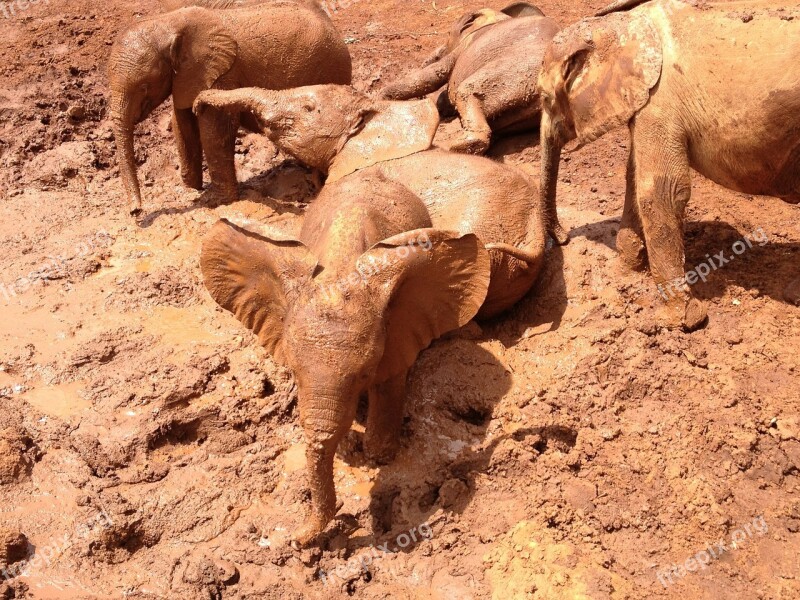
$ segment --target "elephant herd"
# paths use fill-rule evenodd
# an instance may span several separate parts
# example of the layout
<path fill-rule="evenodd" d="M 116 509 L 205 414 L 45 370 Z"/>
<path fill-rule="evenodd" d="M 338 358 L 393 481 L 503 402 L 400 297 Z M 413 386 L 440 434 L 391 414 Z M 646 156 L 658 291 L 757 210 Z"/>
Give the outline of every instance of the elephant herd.
<path fill-rule="evenodd" d="M 133 140 L 134 127 L 170 96 L 182 178 L 186 185 L 201 190 L 204 154 L 215 199 L 227 203 L 238 199 L 233 147 L 239 126 L 267 135 L 279 150 L 327 176 L 325 186 L 307 210 L 299 236 L 249 231 L 223 219 L 210 229 L 199 257 L 206 287 L 215 301 L 253 331 L 271 355 L 294 371 L 305 438 L 312 508 L 306 525 L 292 535 L 299 545 L 313 541 L 337 513 L 332 462 L 339 442 L 351 427 L 361 395 L 369 396 L 364 453 L 379 463 L 390 461 L 398 449 L 408 374 L 419 353 L 438 337 L 471 321 L 501 314 L 530 292 L 544 263 L 549 235 L 558 244 L 569 240 L 557 217 L 556 191 L 561 150 L 583 147 L 617 126 L 628 125 L 631 139 L 625 202 L 617 244 L 622 260 L 633 268 L 649 268 L 657 284 L 674 288 L 659 317 L 666 326 L 700 327 L 706 318 L 705 304 L 693 297 L 684 277 L 683 218 L 691 190 L 690 167 L 729 189 L 800 202 L 800 3 L 751 0 L 728 5 L 676 0 L 622 0 L 564 30 L 534 6 L 518 2 L 500 11 L 485 9 L 463 15 L 427 62 L 372 97 L 353 89 L 351 55 L 329 17 L 314 0 L 199 0 L 167 13 L 141 20 L 119 36 L 110 57 L 111 113 L 115 125 L 120 173 L 133 215 L 142 211 Z M 495 136 L 538 127 L 541 135 L 541 180 L 538 185 L 519 169 L 482 157 Z M 464 133 L 447 151 L 432 144 L 441 117 L 458 114 Z"/>

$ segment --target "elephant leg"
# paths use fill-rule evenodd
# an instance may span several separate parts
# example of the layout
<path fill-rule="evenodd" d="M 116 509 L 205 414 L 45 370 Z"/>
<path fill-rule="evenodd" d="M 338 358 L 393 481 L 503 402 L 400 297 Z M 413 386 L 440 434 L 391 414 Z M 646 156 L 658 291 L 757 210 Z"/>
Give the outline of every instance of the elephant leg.
<path fill-rule="evenodd" d="M 175 135 L 178 151 L 181 175 L 184 184 L 193 189 L 202 190 L 202 146 L 198 121 L 191 109 L 175 109 L 173 113 L 173 131 Z"/>
<path fill-rule="evenodd" d="M 233 117 L 216 108 L 207 107 L 199 118 L 202 146 L 205 153 L 211 178 L 211 193 L 215 201 L 224 202 L 232 202 L 238 200 L 238 191 L 234 157 L 236 134 L 239 127 L 239 117 Z"/>
<path fill-rule="evenodd" d="M 538 97 L 534 85 L 523 81 L 514 81 L 510 84 L 507 76 L 508 70 L 502 61 L 489 64 L 460 84 L 456 93 L 455 103 L 460 115 L 465 135 L 465 139 L 452 146 L 452 150 L 477 154 L 482 154 L 487 151 L 491 142 L 492 131 L 510 133 L 534 129 L 539 123 L 537 118 L 540 114 Z"/>
<path fill-rule="evenodd" d="M 321 533 L 337 512 L 336 495 L 334 480 L 334 458 L 339 443 L 348 432 L 355 417 L 357 402 L 349 403 L 343 413 L 333 417 L 336 422 L 329 422 L 327 416 L 319 426 L 309 425 L 310 419 L 303 418 L 307 446 L 306 450 L 307 468 L 311 493 L 311 510 L 305 525 L 298 530 L 292 538 L 301 545 L 309 544 L 317 535 Z M 340 401 L 335 399 L 329 402 L 330 406 L 334 406 Z M 301 404 L 301 417 L 305 413 Z"/>
<path fill-rule="evenodd" d="M 633 145 L 629 155 L 626 179 L 626 196 L 620 228 L 617 237 L 617 248 L 623 262 L 630 268 L 637 271 L 644 270 L 647 266 L 647 254 L 644 239 L 644 234 L 636 200 L 636 170 Z"/>
<path fill-rule="evenodd" d="M 400 442 L 400 436 L 404 415 L 408 370 L 387 381 L 370 388 L 365 441 L 365 452 L 368 458 L 380 464 L 386 464 L 394 458 L 399 448 Z"/>
<path fill-rule="evenodd" d="M 450 54 L 423 68 L 413 72 L 396 82 L 384 88 L 381 92 L 381 98 L 392 100 L 404 100 L 423 97 L 438 90 L 448 82 L 456 62 L 456 55 Z"/>
<path fill-rule="evenodd" d="M 690 331 L 702 325 L 707 316 L 706 307 L 700 300 L 693 298 L 686 280 L 683 223 L 685 209 L 691 194 L 691 184 L 688 160 L 684 144 L 678 135 L 672 135 L 653 118 L 645 120 L 637 117 L 631 127 L 635 166 L 636 199 L 642 224 L 652 274 L 662 297 L 667 302 L 663 321 L 669 327 L 684 327 Z"/>
<path fill-rule="evenodd" d="M 492 131 L 487 118 L 482 96 L 477 90 L 472 80 L 462 84 L 456 92 L 455 106 L 460 116 L 462 125 L 464 131 L 462 139 L 450 146 L 450 151 L 480 155 L 485 153 L 490 145 Z"/>

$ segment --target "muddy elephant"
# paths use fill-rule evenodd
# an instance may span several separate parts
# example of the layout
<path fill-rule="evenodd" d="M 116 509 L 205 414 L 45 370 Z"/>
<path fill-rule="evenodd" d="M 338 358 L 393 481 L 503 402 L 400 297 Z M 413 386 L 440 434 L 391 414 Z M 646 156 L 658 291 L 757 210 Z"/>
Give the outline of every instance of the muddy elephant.
<path fill-rule="evenodd" d="M 224 9 L 248 7 L 253 5 L 270 3 L 274 4 L 285 3 L 297 3 L 306 5 L 324 12 L 321 3 L 316 0 L 162 0 L 161 4 L 164 11 L 171 11 L 190 6 L 196 6 L 214 9 Z"/>
<path fill-rule="evenodd" d="M 327 182 L 303 224 L 302 240 L 318 249 L 310 254 L 321 259 L 300 267 L 275 267 L 286 281 L 300 270 L 324 288 L 324 298 L 340 302 L 343 311 L 363 312 L 364 295 L 353 290 L 365 269 L 353 267 L 353 260 L 378 239 L 391 233 L 381 223 L 413 208 L 414 220 L 402 222 L 404 228 L 433 228 L 471 241 L 477 234 L 480 248 L 487 249 L 488 288 L 470 316 L 487 319 L 507 309 L 530 290 L 543 264 L 546 242 L 543 210 L 537 207 L 537 187 L 520 170 L 483 158 L 430 149 L 440 118 L 432 100 L 399 102 L 373 100 L 347 86 L 326 85 L 279 92 L 256 89 L 202 92 L 194 105 L 200 114 L 209 106 L 234 113 L 244 111 L 253 114 L 275 145 L 286 153 L 327 174 Z M 395 376 L 385 375 L 377 389 L 371 377 L 334 390 L 341 407 L 322 434 L 315 430 L 313 408 L 302 408 L 309 447 L 314 518 L 297 539 L 307 541 L 322 529 L 336 510 L 330 472 L 335 447 L 351 423 L 355 390 L 370 388 L 370 411 L 376 411 L 367 421 L 369 453 L 382 461 L 389 460 L 397 447 L 396 431 L 402 416 L 406 373 L 417 354 L 433 337 L 416 329 L 416 317 L 408 317 L 396 325 L 411 345 L 387 340 L 380 348 L 392 348 L 405 357 Z M 297 375 L 299 389 L 327 389 L 305 373 L 308 368 L 319 366 L 320 376 L 343 386 L 335 376 L 336 362 L 323 358 L 325 345 L 313 331 L 318 349 L 297 354 L 296 363 L 275 340 L 281 326 L 263 324 L 263 316 L 242 312 L 239 319 L 256 331 L 267 348 L 279 357 L 283 354 Z M 447 296 L 420 288 L 406 302 L 429 327 L 435 322 L 425 303 L 432 298 L 437 314 L 449 312 Z M 244 255 L 229 245 L 217 245 L 216 257 L 224 258 Z M 355 370 L 360 373 L 380 359 L 370 351 Z M 211 291 L 216 300 L 239 315 L 232 299 Z M 219 226 L 210 239 L 232 237 L 231 226 Z M 411 251 L 409 255 L 439 262 L 434 254 Z M 338 340 L 349 330 L 340 320 L 334 338 Z M 368 261 L 379 270 L 388 262 L 382 258 Z M 331 234 L 334 227 L 342 227 L 348 235 Z M 241 261 L 256 270 L 260 261 Z M 328 270 L 326 263 L 346 266 Z M 243 282 L 252 276 L 242 271 L 240 277 Z M 311 306 L 308 298 L 296 305 Z M 395 253 L 397 246 L 394 242 L 387 246 Z M 351 345 L 336 345 L 342 352 Z M 331 318 L 338 313 L 322 311 Z"/>
<path fill-rule="evenodd" d="M 329 184 L 361 171 L 380 174 L 403 185 L 425 202 L 435 227 L 462 233 L 476 233 L 490 248 L 492 279 L 489 295 L 478 316 L 483 319 L 495 316 L 511 307 L 531 289 L 543 265 L 546 247 L 544 212 L 535 183 L 518 169 L 481 157 L 464 155 L 430 148 L 440 119 L 433 100 L 403 101 L 374 100 L 348 86 L 324 85 L 284 91 L 271 91 L 252 88 L 229 91 L 210 90 L 199 95 L 194 107 L 199 114 L 210 108 L 237 113 L 243 111 L 256 117 L 272 142 L 285 153 L 327 174 Z"/>
<path fill-rule="evenodd" d="M 302 545 L 312 541 L 337 513 L 333 463 L 338 444 L 351 427 L 361 394 L 368 393 L 368 411 L 364 446 L 368 457 L 378 462 L 389 462 L 398 449 L 403 418 L 407 375 L 418 354 L 440 335 L 464 325 L 476 315 L 486 296 L 490 277 L 490 258 L 476 235 L 434 229 L 426 205 L 411 190 L 377 173 L 360 173 L 326 186 L 306 214 L 297 240 L 282 236 L 267 237 L 223 221 L 214 226 L 202 245 L 201 265 L 205 283 L 214 300 L 252 330 L 275 359 L 293 370 L 297 383 L 301 423 L 304 430 L 312 507 L 308 522 L 291 537 Z"/>
<path fill-rule="evenodd" d="M 119 168 L 132 214 L 141 212 L 141 194 L 134 151 L 134 127 L 171 95 L 173 102 L 173 132 L 176 138 L 182 178 L 187 187 L 202 189 L 202 158 L 205 154 L 213 184 L 212 194 L 223 200 L 235 199 L 237 195 L 234 155 L 235 136 L 240 123 L 239 119 L 211 110 L 199 121 L 192 112 L 192 104 L 200 91 L 212 88 L 227 89 L 255 85 L 271 89 L 283 89 L 321 83 L 350 83 L 352 69 L 349 51 L 331 21 L 321 10 L 296 1 L 274 0 L 242 8 L 216 10 L 199 7 L 188 7 L 145 19 L 133 25 L 120 35 L 111 51 L 109 70 L 111 96 L 109 109 L 115 130 Z M 245 118 L 241 124 L 256 130 L 256 124 Z"/>
<path fill-rule="evenodd" d="M 625 0 L 602 11 L 600 17 L 583 20 L 558 34 L 546 55 L 539 80 L 543 102 L 541 195 L 547 209 L 550 233 L 562 243 L 568 240 L 556 214 L 556 190 L 561 150 L 581 148 L 616 126 L 628 125 L 631 139 L 627 176 L 627 193 L 617 245 L 623 261 L 635 268 L 648 265 L 660 290 L 670 290 L 660 319 L 668 326 L 695 329 L 707 320 L 706 305 L 692 296 L 684 274 L 683 216 L 691 193 L 690 168 L 730 190 L 778 197 L 793 203 L 800 201 L 800 44 L 800 8 L 785 8 L 785 2 L 737 2 L 735 11 L 726 3 L 702 5 L 674 0 L 643 2 Z"/>
<path fill-rule="evenodd" d="M 489 149 L 492 134 L 512 133 L 537 128 L 540 120 L 540 102 L 537 86 L 537 77 L 545 50 L 560 27 L 553 19 L 547 18 L 536 6 L 518 2 L 500 11 L 484 9 L 463 15 L 452 28 L 447 43 L 437 49 L 424 66 L 383 89 L 381 94 L 384 99 L 401 100 L 421 97 L 448 85 L 439 100 L 440 110 L 445 114 L 453 106 L 460 117 L 464 131 L 462 138 L 451 146 L 452 151 L 482 154 Z"/>

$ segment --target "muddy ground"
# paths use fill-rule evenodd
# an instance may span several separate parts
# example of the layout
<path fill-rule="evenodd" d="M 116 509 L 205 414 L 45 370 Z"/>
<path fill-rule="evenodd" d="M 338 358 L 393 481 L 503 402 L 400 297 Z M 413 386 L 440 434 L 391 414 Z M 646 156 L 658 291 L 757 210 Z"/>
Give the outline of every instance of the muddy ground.
<path fill-rule="evenodd" d="M 198 253 L 203 233 L 222 216 L 243 222 L 294 225 L 315 190 L 307 171 L 280 157 L 264 139 L 243 134 L 237 152 L 243 201 L 210 210 L 199 193 L 181 187 L 166 104 L 137 131 L 147 217 L 140 228 L 126 214 L 107 112 L 105 64 L 114 35 L 125 23 L 160 10 L 155 0 L 138 3 L 41 0 L 0 21 L 0 502 L 0 569 L 0 598 L 72 599 L 531 598 L 677 598 L 786 599 L 800 597 L 800 418 L 800 309 L 783 301 L 784 285 L 800 274 L 800 208 L 772 199 L 731 193 L 696 177 L 687 226 L 687 269 L 748 236 L 758 241 L 694 290 L 709 303 L 710 324 L 692 335 L 654 326 L 658 295 L 648 276 L 621 268 L 614 248 L 624 191 L 627 132 L 619 131 L 569 157 L 561 173 L 560 207 L 573 242 L 550 252 L 546 270 L 534 292 L 505 317 L 448 335 L 422 354 L 413 373 L 401 455 L 380 470 L 364 460 L 358 423 L 336 457 L 336 484 L 343 507 L 317 548 L 296 552 L 285 543 L 305 512 L 303 448 L 292 375 L 274 364 L 248 332 L 213 303 L 199 280 Z M 357 87 L 372 92 L 428 55 L 453 19 L 479 0 L 342 1 L 334 18 L 353 50 Z M 540 154 L 531 134 L 500 143 L 492 155 L 536 174 Z M 541 1 L 543 10 L 565 25 L 604 5 L 604 1 Z M 456 121 L 441 128 L 443 143 L 459 129 Z M 676 564 L 691 568 L 664 576 Z"/>

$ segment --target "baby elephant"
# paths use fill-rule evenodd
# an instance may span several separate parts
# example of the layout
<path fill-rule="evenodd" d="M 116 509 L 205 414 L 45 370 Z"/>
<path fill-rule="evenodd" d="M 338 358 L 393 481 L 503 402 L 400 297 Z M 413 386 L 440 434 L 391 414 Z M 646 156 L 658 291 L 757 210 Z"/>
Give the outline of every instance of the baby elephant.
<path fill-rule="evenodd" d="M 556 216 L 556 195 L 560 156 L 564 148 L 570 151 L 590 143 L 616 127 L 628 125 L 630 136 L 626 199 L 616 244 L 624 261 L 637 269 L 647 265 L 668 301 L 660 318 L 664 325 L 692 330 L 706 323 L 707 305 L 691 293 L 685 269 L 684 218 L 692 190 L 691 169 L 719 184 L 742 193 L 776 196 L 794 204 L 800 202 L 800 10 L 796 2 L 745 0 L 734 4 L 685 2 L 673 0 L 620 0 L 600 12 L 602 17 L 582 20 L 556 36 L 545 57 L 539 82 L 543 98 L 541 191 L 553 237 L 564 243 L 568 239 Z M 786 290 L 787 299 L 800 302 L 800 283 L 795 283 Z"/>
<path fill-rule="evenodd" d="M 401 100 L 422 97 L 448 84 L 440 99 L 440 106 L 454 106 L 460 116 L 464 131 L 464 138 L 450 147 L 454 151 L 482 154 L 488 150 L 492 132 L 500 134 L 532 129 L 539 125 L 540 101 L 536 82 L 543 56 L 550 42 L 560 29 L 559 25 L 531 4 L 516 3 L 500 11 L 485 9 L 465 14 L 453 26 L 447 43 L 436 50 L 425 66 L 383 89 L 382 96 L 387 99 Z"/>
<path fill-rule="evenodd" d="M 211 107 L 237 114 L 241 111 L 254 115 L 273 143 L 285 153 L 328 174 L 328 184 L 360 172 L 383 176 L 404 186 L 423 200 L 436 228 L 477 234 L 489 247 L 492 264 L 492 281 L 488 296 L 479 314 L 480 318 L 492 317 L 511 307 L 531 289 L 543 264 L 546 246 L 545 218 L 535 182 L 514 167 L 500 164 L 486 158 L 453 153 L 430 148 L 440 119 L 432 100 L 399 102 L 373 100 L 349 86 L 325 85 L 282 91 L 244 89 L 229 91 L 210 90 L 199 95 L 194 108 L 200 113 Z"/>
<path fill-rule="evenodd" d="M 199 122 L 192 112 L 192 104 L 200 91 L 212 88 L 226 89 L 252 85 L 280 89 L 322 83 L 351 83 L 351 59 L 347 47 L 328 16 L 312 2 L 304 0 L 274 0 L 244 7 L 225 10 L 189 7 L 141 20 L 122 33 L 111 50 L 109 73 L 111 94 L 109 110 L 115 129 L 119 167 L 132 215 L 141 212 L 141 194 L 134 151 L 134 128 L 171 95 L 174 107 L 173 128 L 177 143 L 182 178 L 185 184 L 196 189 L 202 189 L 202 158 L 205 153 L 215 192 L 223 200 L 236 200 L 236 179 L 234 161 L 234 145 L 239 119 L 211 110 Z M 257 126 L 246 119 L 243 124 L 254 130 Z"/>
<path fill-rule="evenodd" d="M 434 229 L 426 206 L 412 191 L 376 173 L 364 173 L 327 186 L 308 210 L 298 239 L 270 239 L 223 221 L 216 224 L 203 244 L 201 265 L 206 285 L 213 298 L 259 337 L 260 341 L 277 360 L 293 370 L 297 382 L 301 422 L 305 432 L 312 505 L 310 519 L 292 538 L 303 545 L 320 533 L 337 512 L 333 465 L 336 448 L 351 427 L 361 393 L 368 392 L 365 452 L 380 463 L 391 459 L 398 448 L 403 417 L 407 375 L 418 354 L 440 335 L 460 327 L 474 317 L 486 297 L 490 275 L 489 255 L 476 235 Z"/>
<path fill-rule="evenodd" d="M 267 254 L 253 236 L 219 224 L 207 243 L 202 265 L 213 296 L 259 334 L 267 348 L 296 370 L 303 422 L 308 437 L 314 519 L 296 538 L 307 542 L 326 525 L 335 511 L 331 466 L 336 445 L 349 427 L 359 390 L 370 389 L 367 444 L 371 456 L 387 461 L 395 452 L 407 369 L 433 338 L 473 317 L 487 318 L 505 311 L 530 290 L 543 264 L 546 243 L 543 211 L 537 204 L 537 187 L 519 170 L 484 158 L 429 149 L 439 121 L 435 105 L 429 100 L 406 102 L 375 101 L 347 86 L 327 85 L 278 92 L 255 89 L 203 92 L 194 107 L 200 113 L 208 106 L 232 112 L 246 111 L 255 115 L 277 148 L 328 174 L 327 184 L 308 212 L 301 237 L 310 250 L 288 240 L 269 242 L 278 248 Z M 251 290 L 272 281 L 288 281 L 284 299 Z M 268 320 L 265 310 L 288 311 L 285 319 Z M 407 270 L 408 260 L 414 269 L 425 267 L 419 280 Z M 274 251 L 295 257 L 279 263 Z M 381 238 L 417 229 L 376 245 Z M 260 251 L 261 259 L 237 260 Z M 261 275 L 266 266 L 277 275 Z M 406 283 L 400 292 L 394 277 Z"/>

